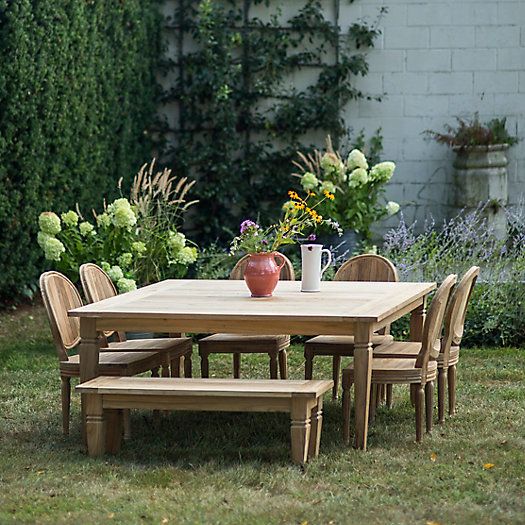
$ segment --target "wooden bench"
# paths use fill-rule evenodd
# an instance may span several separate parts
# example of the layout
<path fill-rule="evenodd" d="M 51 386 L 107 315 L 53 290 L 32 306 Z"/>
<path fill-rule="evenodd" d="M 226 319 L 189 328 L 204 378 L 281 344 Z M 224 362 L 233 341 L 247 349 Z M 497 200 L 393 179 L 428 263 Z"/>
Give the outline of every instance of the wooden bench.
<path fill-rule="evenodd" d="M 323 394 L 332 388 L 333 380 L 262 380 L 119 377 L 100 376 L 77 386 L 77 391 L 86 395 L 86 427 L 88 454 L 93 457 L 100 456 L 106 451 L 116 453 L 120 448 L 122 432 L 122 409 L 138 409 L 208 411 L 268 412 L 289 412 L 291 419 L 292 460 L 303 465 L 311 457 L 318 457 L 322 423 Z"/>

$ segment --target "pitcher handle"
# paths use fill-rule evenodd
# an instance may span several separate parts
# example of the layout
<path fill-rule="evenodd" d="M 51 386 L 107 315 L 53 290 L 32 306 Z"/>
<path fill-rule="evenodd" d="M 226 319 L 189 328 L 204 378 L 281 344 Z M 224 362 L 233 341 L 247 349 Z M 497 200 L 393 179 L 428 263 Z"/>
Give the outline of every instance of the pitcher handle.
<path fill-rule="evenodd" d="M 325 253 L 328 255 L 328 259 L 326 263 L 321 270 L 321 276 L 323 275 L 326 270 L 330 265 L 332 261 L 332 254 L 330 250 L 328 249 L 322 249 L 321 252 L 321 259 L 324 252 Z"/>
<path fill-rule="evenodd" d="M 276 252 L 273 253 L 274 260 L 276 263 L 279 269 L 279 274 L 285 264 L 285 258 L 280 253 Z M 276 257 L 278 257 L 282 259 L 282 263 L 279 265 L 276 259 Z"/>

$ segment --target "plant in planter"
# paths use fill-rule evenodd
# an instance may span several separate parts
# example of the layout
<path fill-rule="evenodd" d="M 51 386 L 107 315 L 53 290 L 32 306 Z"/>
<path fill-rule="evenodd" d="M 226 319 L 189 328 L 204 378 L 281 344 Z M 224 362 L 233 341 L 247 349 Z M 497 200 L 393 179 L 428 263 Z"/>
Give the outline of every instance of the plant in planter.
<path fill-rule="evenodd" d="M 318 203 L 320 212 L 333 218 L 345 232 L 345 238 L 341 240 L 345 250 L 352 249 L 356 243 L 356 234 L 369 243 L 372 237 L 371 228 L 374 223 L 388 216 L 396 214 L 400 208 L 396 202 L 388 202 L 383 198 L 386 184 L 392 177 L 396 165 L 392 162 L 381 162 L 370 167 L 366 156 L 358 149 L 353 149 L 345 158 L 334 149 L 329 135 L 327 136 L 325 152 L 316 150 L 309 154 L 297 153 L 299 159 L 293 163 L 301 171 L 292 175 L 300 178 L 301 185 L 305 191 L 317 191 L 320 196 L 325 189 L 335 194 L 337 199 Z M 329 238 L 328 242 L 334 245 L 337 239 Z"/>
<path fill-rule="evenodd" d="M 183 214 L 193 202 L 186 202 L 186 196 L 193 184 L 171 176 L 170 169 L 154 173 L 154 161 L 149 165 L 144 165 L 134 179 L 130 200 L 122 197 L 108 205 L 104 204 L 104 211 L 98 215 L 93 211 L 94 221 L 85 220 L 79 211 L 70 210 L 60 216 L 50 211 L 40 213 L 38 242 L 47 260 L 52 262 L 54 268 L 64 273 L 74 282 L 78 282 L 80 264 L 94 262 L 106 271 L 120 292 L 133 291 L 138 283 L 142 285 L 168 278 L 179 278 L 185 275 L 189 266 L 197 259 L 197 249 L 179 230 Z"/>
<path fill-rule="evenodd" d="M 456 152 L 456 158 L 454 163 L 456 178 L 456 204 L 459 209 L 464 209 L 469 212 L 475 210 L 481 203 L 485 203 L 485 215 L 489 224 L 500 238 L 504 238 L 507 233 L 507 222 L 504 207 L 508 200 L 507 177 L 507 166 L 508 162 L 506 154 L 509 147 L 517 143 L 519 139 L 509 134 L 506 128 L 506 118 L 493 119 L 485 123 L 480 122 L 477 112 L 471 120 L 457 118 L 457 127 L 446 125 L 444 133 L 428 130 L 424 133 L 439 143 L 448 145 Z"/>
<path fill-rule="evenodd" d="M 290 199 L 283 206 L 283 213 L 281 219 L 267 228 L 263 228 L 250 219 L 244 220 L 240 226 L 240 234 L 232 240 L 230 254 L 241 252 L 251 255 L 245 271 L 245 280 L 251 292 L 253 297 L 262 297 L 271 296 L 277 284 L 282 266 L 277 265 L 275 261 L 278 249 L 282 246 L 294 244 L 305 237 L 307 230 L 313 230 L 320 226 L 324 225 L 340 232 L 339 225 L 331 219 L 322 216 L 318 211 L 324 202 L 335 200 L 335 195 L 325 189 L 320 196 L 310 190 L 304 199 L 295 191 L 287 192 Z M 306 239 L 312 242 L 317 237 L 312 232 Z"/>

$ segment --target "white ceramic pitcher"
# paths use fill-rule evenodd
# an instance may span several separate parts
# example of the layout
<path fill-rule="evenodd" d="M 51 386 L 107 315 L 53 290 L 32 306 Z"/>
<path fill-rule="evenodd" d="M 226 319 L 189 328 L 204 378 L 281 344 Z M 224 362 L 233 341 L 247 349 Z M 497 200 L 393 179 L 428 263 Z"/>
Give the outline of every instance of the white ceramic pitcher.
<path fill-rule="evenodd" d="M 301 292 L 316 292 L 320 291 L 320 284 L 322 275 L 331 263 L 332 257 L 330 250 L 324 249 L 321 244 L 307 244 L 301 245 L 302 267 L 302 279 Z M 321 269 L 322 253 L 326 253 L 328 257 L 326 264 Z"/>

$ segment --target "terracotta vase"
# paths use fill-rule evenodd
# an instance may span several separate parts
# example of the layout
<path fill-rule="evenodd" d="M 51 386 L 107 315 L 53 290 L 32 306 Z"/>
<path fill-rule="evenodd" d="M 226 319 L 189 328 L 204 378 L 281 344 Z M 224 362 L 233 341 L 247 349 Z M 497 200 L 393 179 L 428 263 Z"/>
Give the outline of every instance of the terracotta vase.
<path fill-rule="evenodd" d="M 284 258 L 279 266 L 274 258 L 281 256 L 276 252 L 269 253 L 257 253 L 249 254 L 249 258 L 244 273 L 244 278 L 252 297 L 268 297 L 272 296 L 274 290 L 279 280 L 281 270 L 285 263 Z"/>

